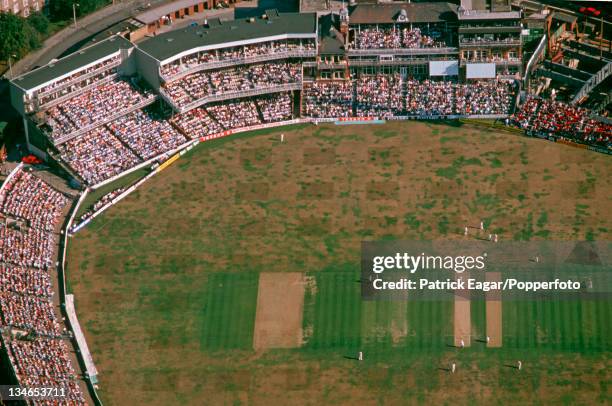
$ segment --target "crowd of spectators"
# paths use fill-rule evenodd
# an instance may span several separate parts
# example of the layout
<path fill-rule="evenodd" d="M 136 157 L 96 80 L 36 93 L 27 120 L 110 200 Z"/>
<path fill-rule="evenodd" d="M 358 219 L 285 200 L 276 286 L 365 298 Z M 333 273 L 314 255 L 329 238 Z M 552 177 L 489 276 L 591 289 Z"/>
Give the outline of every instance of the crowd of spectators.
<path fill-rule="evenodd" d="M 81 77 L 111 65 L 116 64 L 120 61 L 120 57 L 121 56 L 117 55 L 113 57 L 89 67 L 67 77 L 60 80 L 54 82 L 42 88 L 35 93 L 37 94 L 42 94 L 50 92 L 67 84 Z"/>
<path fill-rule="evenodd" d="M 108 193 L 103 196 L 98 200 L 81 215 L 72 225 L 69 231 L 71 233 L 76 229 L 79 224 L 88 219 L 97 211 L 109 203 L 115 198 L 125 191 L 125 188 L 121 187 L 114 190 Z"/>
<path fill-rule="evenodd" d="M 66 388 L 67 404 L 85 405 L 83 394 L 76 381 L 76 374 L 69 357 L 69 349 L 61 337 L 66 334 L 66 329 L 60 326 L 53 302 L 53 286 L 50 274 L 57 245 L 58 234 L 53 232 L 61 222 L 61 214 L 69 202 L 64 195 L 26 169 L 19 168 L 3 186 L 0 195 L 0 216 L 4 221 L 0 225 L 0 326 L 27 332 L 26 338 L 6 335 L 7 353 L 16 373 L 20 385 L 28 387 L 39 386 Z M 16 217 L 27 221 L 26 225 L 12 222 Z M 53 403 L 49 401 L 36 402 L 42 404 Z"/>
<path fill-rule="evenodd" d="M 360 117 L 369 116 L 388 117 L 386 116 L 399 115 L 403 110 L 403 99 L 402 95 L 403 85 L 403 81 L 398 73 L 393 75 L 380 75 L 362 76 L 356 80 L 356 88 L 355 109 L 356 115 Z"/>
<path fill-rule="evenodd" d="M 445 81 L 436 81 L 426 80 L 422 81 L 408 80 L 406 90 L 406 111 L 407 115 L 448 115 L 456 113 L 455 104 L 455 90 L 457 85 L 451 82 Z"/>
<path fill-rule="evenodd" d="M 225 102 L 209 106 L 206 108 L 209 114 L 220 124 L 226 129 L 232 129 L 251 126 L 261 124 L 261 122 L 255 102 L 251 100 L 242 100 L 236 101 Z"/>
<path fill-rule="evenodd" d="M 383 49 L 414 48 L 441 47 L 445 46 L 444 42 L 435 40 L 431 37 L 422 33 L 420 28 L 416 27 L 411 29 L 407 28 L 400 28 L 394 27 L 392 28 L 366 28 L 355 31 L 355 39 L 349 46 L 359 49 Z"/>
<path fill-rule="evenodd" d="M 11 225 L 0 223 L 0 257 L 2 262 L 27 267 L 35 267 L 45 269 L 53 265 L 54 244 L 50 233 L 40 230 L 32 228 L 21 228 Z"/>
<path fill-rule="evenodd" d="M 353 93 L 353 86 L 351 81 L 330 81 L 328 82 L 316 82 L 305 85 L 303 92 L 303 109 L 305 116 L 316 118 L 339 117 L 348 117 L 352 115 Z"/>
<path fill-rule="evenodd" d="M 183 107 L 194 101 L 210 96 L 259 89 L 263 89 L 286 84 L 297 83 L 301 81 L 301 64 L 281 62 L 283 63 L 272 63 L 243 66 L 213 71 L 206 71 L 194 73 L 164 85 L 165 91 L 178 107 Z"/>
<path fill-rule="evenodd" d="M 44 270 L 33 268 L 29 268 L 7 264 L 0 264 L 0 290 L 7 292 L 11 292 L 23 295 L 47 297 L 51 297 L 53 293 L 52 288 L 52 284 L 50 276 L 48 272 Z"/>
<path fill-rule="evenodd" d="M 514 87 L 510 82 L 504 81 L 478 81 L 480 82 L 458 85 L 455 96 L 457 105 L 456 109 L 458 114 L 467 115 L 483 115 L 506 114 L 510 113 L 514 95 Z"/>
<path fill-rule="evenodd" d="M 502 81 L 485 81 L 463 84 L 459 84 L 447 81 L 434 81 L 430 80 L 418 81 L 411 80 L 407 82 L 406 95 L 406 115 L 484 115 L 507 114 L 511 111 L 514 92 L 514 87 L 510 82 Z"/>
<path fill-rule="evenodd" d="M 68 201 L 64 195 L 51 187 L 46 183 L 29 172 L 25 171 L 19 171 L 5 184 L 0 196 L 0 211 L 8 215 L 28 221 L 30 227 L 48 231 L 53 231 L 55 226 L 60 219 L 63 207 L 65 207 Z"/>
<path fill-rule="evenodd" d="M 56 338 L 60 337 L 62 332 L 54 312 L 53 304 L 49 298 L 41 298 L 29 296 L 25 296 L 8 293 L 0 293 L 0 311 L 2 314 L 2 321 L 5 326 L 11 326 L 19 329 L 30 330 L 39 335 Z"/>
<path fill-rule="evenodd" d="M 283 40 L 281 41 L 272 41 L 264 43 L 241 46 L 208 51 L 203 51 L 188 55 L 161 67 L 161 72 L 167 79 L 177 74 L 207 63 L 234 61 L 240 62 L 246 59 L 266 55 L 283 54 L 294 51 L 315 51 L 315 42 L 303 40 L 300 44 L 300 40 Z"/>
<path fill-rule="evenodd" d="M 39 107 L 44 107 L 48 104 L 71 94 L 79 92 L 89 86 L 101 81 L 106 78 L 117 73 L 117 68 L 114 67 L 108 70 L 100 72 L 81 81 L 59 89 L 55 92 L 46 94 L 39 98 Z"/>
<path fill-rule="evenodd" d="M 261 113 L 264 122 L 275 122 L 289 120 L 292 118 L 292 101 L 291 94 L 287 92 L 279 93 L 268 96 L 265 96 L 254 98 L 258 108 Z"/>
<path fill-rule="evenodd" d="M 524 130 L 562 137 L 582 143 L 612 149 L 612 125 L 590 117 L 588 110 L 565 103 L 536 97 L 529 97 L 518 112 L 512 118 L 513 123 Z"/>
<path fill-rule="evenodd" d="M 0 291 L 5 292 L 11 292 L 23 295 L 49 297 L 53 296 L 53 291 L 51 283 L 51 278 L 48 272 L 42 269 L 30 268 L 0 263 Z"/>
<path fill-rule="evenodd" d="M 137 110 L 108 124 L 108 127 L 117 138 L 125 144 L 132 150 L 144 161 L 177 148 L 186 143 L 187 139 L 174 128 L 168 121 L 152 110 Z"/>
<path fill-rule="evenodd" d="M 54 106 L 45 112 L 46 117 L 45 122 L 51 129 L 50 137 L 54 140 L 72 133 L 82 128 L 105 120 L 118 112 L 124 111 L 148 99 L 155 98 L 154 94 L 148 91 L 138 91 L 129 83 L 122 80 L 116 79 L 108 83 L 105 83 Z"/>
<path fill-rule="evenodd" d="M 172 119 L 173 123 L 185 134 L 189 137 L 194 138 L 198 138 L 213 134 L 221 133 L 224 129 L 219 123 L 208 114 L 204 108 L 195 108 L 185 113 L 178 115 Z"/>
<path fill-rule="evenodd" d="M 84 180 L 90 185 L 94 185 L 110 178 L 133 167 L 141 162 L 139 158 L 117 138 L 104 126 L 95 129 L 81 136 L 72 139 L 58 146 L 62 159 Z"/>
<path fill-rule="evenodd" d="M 268 95 L 263 95 L 237 101 L 228 101 L 194 109 L 182 114 L 178 115 L 171 120 L 187 137 L 194 139 L 209 135 L 221 133 L 226 130 L 246 127 L 259 124 L 289 120 L 292 118 L 292 97 L 290 91 Z"/>
<path fill-rule="evenodd" d="M 450 81 L 416 80 L 403 81 L 399 75 L 395 74 L 389 75 L 379 74 L 361 76 L 355 80 L 354 103 L 353 100 L 352 82 L 315 82 L 304 87 L 304 110 L 307 117 L 350 117 L 353 105 L 357 117 L 375 117 L 388 118 L 392 116 L 483 115 L 509 114 L 513 102 L 514 88 L 510 82 L 498 81 L 485 81 L 466 84 L 458 84 Z"/>

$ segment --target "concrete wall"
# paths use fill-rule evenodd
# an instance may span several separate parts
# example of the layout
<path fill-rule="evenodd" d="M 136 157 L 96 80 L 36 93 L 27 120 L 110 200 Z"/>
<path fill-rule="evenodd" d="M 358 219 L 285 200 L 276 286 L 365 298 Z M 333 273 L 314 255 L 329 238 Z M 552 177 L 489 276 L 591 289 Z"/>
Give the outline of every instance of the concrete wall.
<path fill-rule="evenodd" d="M 152 57 L 139 49 L 136 49 L 134 53 L 135 58 L 135 62 L 140 73 L 144 80 L 146 80 L 153 89 L 157 89 L 161 86 L 161 82 L 159 76 L 159 66 L 157 60 Z"/>

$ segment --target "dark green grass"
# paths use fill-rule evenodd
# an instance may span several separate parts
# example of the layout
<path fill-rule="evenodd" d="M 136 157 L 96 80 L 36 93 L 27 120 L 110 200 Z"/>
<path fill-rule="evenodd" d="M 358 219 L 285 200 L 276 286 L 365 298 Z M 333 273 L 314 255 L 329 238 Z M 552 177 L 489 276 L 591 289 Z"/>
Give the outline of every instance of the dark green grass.
<path fill-rule="evenodd" d="M 91 208 L 93 204 L 105 195 L 121 187 L 127 188 L 141 178 L 147 175 L 149 171 L 148 167 L 145 167 L 130 173 L 110 183 L 88 193 L 88 194 L 77 211 L 76 218 L 78 218 Z"/>
<path fill-rule="evenodd" d="M 352 355 L 361 348 L 367 348 L 369 353 L 375 351 L 381 359 L 391 355 L 396 351 L 412 350 L 417 349 L 423 351 L 444 351 L 452 341 L 452 330 L 453 303 L 448 301 L 362 301 L 361 294 L 360 275 L 356 268 L 347 265 L 340 267 L 334 267 L 314 274 L 316 281 L 316 295 L 306 295 L 304 317 L 305 328 L 312 327 L 312 334 L 304 348 L 309 349 L 346 352 L 350 350 Z"/>
<path fill-rule="evenodd" d="M 252 349 L 252 343 L 258 287 L 258 273 L 214 273 L 209 275 L 206 291 L 202 294 L 205 298 L 205 305 L 202 311 L 202 320 L 200 340 L 200 346 L 202 350 L 239 349 Z"/>
<path fill-rule="evenodd" d="M 471 314 L 471 331 L 472 335 L 471 340 L 471 345 L 476 348 L 481 348 L 476 340 L 482 340 L 486 338 L 486 302 L 484 299 L 484 295 L 472 295 L 476 297 L 471 300 L 470 306 Z"/>
<path fill-rule="evenodd" d="M 609 350 L 612 344 L 612 340 L 610 328 L 610 302 L 599 300 L 558 300 L 540 301 L 505 301 L 503 305 L 503 323 L 504 347 L 514 348 L 535 349 L 543 348 L 584 353 L 590 353 Z"/>
<path fill-rule="evenodd" d="M 356 350 L 361 345 L 361 298 L 360 294 L 359 271 L 346 266 L 344 267 L 330 268 L 315 274 L 317 292 L 314 298 L 314 303 L 308 304 L 314 307 L 311 312 L 312 320 L 305 320 L 305 325 L 312 324 L 314 329 L 312 337 L 308 341 L 306 348 L 313 349 L 349 349 Z"/>

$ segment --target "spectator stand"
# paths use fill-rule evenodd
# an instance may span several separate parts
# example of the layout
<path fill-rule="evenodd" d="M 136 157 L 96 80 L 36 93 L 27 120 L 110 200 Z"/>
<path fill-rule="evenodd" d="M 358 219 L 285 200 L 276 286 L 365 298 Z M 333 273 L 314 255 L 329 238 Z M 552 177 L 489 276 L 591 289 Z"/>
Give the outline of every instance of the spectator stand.
<path fill-rule="evenodd" d="M 52 303 L 51 298 L 38 300 L 33 294 L 32 287 L 17 294 L 3 293 L 0 297 L 4 321 L 8 326 L 14 337 L 2 336 L 3 346 L 6 350 L 13 375 L 22 386 L 43 385 L 63 386 L 69 389 L 70 397 L 67 401 L 71 404 L 83 404 L 84 400 L 70 360 L 70 352 L 64 340 L 67 335 L 73 337 L 70 324 L 66 323 L 62 334 L 58 321 L 62 320 L 65 286 L 63 267 L 59 265 L 64 254 L 61 238 L 52 238 L 61 235 L 51 231 L 61 221 L 57 216 L 60 210 L 65 220 L 66 206 L 70 199 L 37 176 L 25 171 L 27 167 L 21 164 L 14 169 L 0 188 L 0 196 L 3 197 L 0 210 L 10 216 L 19 216 L 28 222 L 29 226 L 48 232 L 48 239 L 55 239 L 54 250 L 58 249 L 57 276 L 59 291 Z M 30 272 L 52 272 L 55 266 L 37 263 L 39 270 Z M 35 312 L 26 325 L 14 317 L 23 317 L 30 312 Z M 27 198 L 33 189 L 41 192 L 40 199 Z M 33 340 L 21 341 L 17 336 L 26 332 L 27 336 L 33 336 Z M 32 283 L 44 280 L 27 278 L 20 281 Z M 78 362 L 78 345 L 71 340 Z M 8 186 L 17 189 L 10 194 L 6 194 Z M 18 310 L 22 305 L 24 314 L 10 313 Z M 31 232 L 29 230 L 23 237 L 25 242 Z M 9 265 L 2 269 L 8 270 L 16 265 Z M 47 290 L 41 290 L 40 295 L 47 295 Z M 41 187 L 49 188 L 49 192 L 41 191 Z M 59 304 L 60 312 L 54 307 Z M 35 244 L 39 241 L 35 240 L 29 244 Z M 12 245 L 21 243 L 15 240 Z M 44 224 L 46 220 L 53 224 Z M 91 397 L 97 397 L 94 392 Z"/>

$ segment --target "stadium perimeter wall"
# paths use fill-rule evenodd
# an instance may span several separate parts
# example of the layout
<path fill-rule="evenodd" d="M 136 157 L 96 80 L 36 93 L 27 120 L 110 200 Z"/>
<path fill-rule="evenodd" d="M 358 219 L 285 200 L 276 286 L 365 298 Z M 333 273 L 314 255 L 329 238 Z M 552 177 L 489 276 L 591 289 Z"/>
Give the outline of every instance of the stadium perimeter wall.
<path fill-rule="evenodd" d="M 88 370 L 85 357 L 91 357 L 87 348 L 81 348 L 77 339 L 75 331 L 82 331 L 79 325 L 75 330 L 66 308 L 66 288 L 65 265 L 68 240 L 68 231 L 80 206 L 88 194 L 86 189 L 77 200 L 73 200 L 73 204 L 61 230 L 61 237 L 59 241 L 58 275 L 59 279 L 59 298 L 61 311 L 68 329 L 72 332 L 71 344 L 77 349 L 76 354 L 79 364 L 80 369 L 85 372 L 85 381 L 89 391 L 91 398 L 96 406 L 103 406 L 102 402 L 98 394 Z M 74 320 L 78 323 L 77 319 Z"/>

